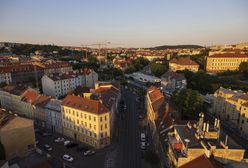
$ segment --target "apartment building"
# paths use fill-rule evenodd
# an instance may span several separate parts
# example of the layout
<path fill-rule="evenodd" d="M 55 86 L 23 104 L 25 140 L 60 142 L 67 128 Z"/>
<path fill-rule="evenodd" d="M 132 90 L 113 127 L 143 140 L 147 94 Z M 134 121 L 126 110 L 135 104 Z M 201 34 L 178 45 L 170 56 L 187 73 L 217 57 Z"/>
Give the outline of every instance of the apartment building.
<path fill-rule="evenodd" d="M 102 104 L 102 102 L 98 100 L 95 100 L 71 95 L 67 95 L 63 100 L 61 106 L 63 127 L 63 131 L 65 135 L 80 141 L 96 148 L 102 148 L 110 144 L 110 117 L 110 113 L 106 106 Z"/>
<path fill-rule="evenodd" d="M 72 92 L 77 86 L 94 87 L 95 84 L 98 80 L 98 75 L 94 70 L 88 69 L 82 69 L 78 71 L 72 71 L 64 73 L 59 73 L 45 74 L 42 78 L 42 84 L 43 94 L 57 98 L 58 98 L 65 95 L 69 92 Z"/>
<path fill-rule="evenodd" d="M 216 119 L 213 125 L 208 122 L 209 121 L 204 121 L 204 113 L 199 113 L 199 122 L 188 122 L 187 124 L 175 125 L 172 131 L 168 135 L 168 157 L 174 167 L 182 167 L 186 165 L 197 158 L 201 157 L 203 155 L 208 158 L 214 159 L 221 163 L 229 166 L 243 161 L 244 157 L 245 150 L 226 134 L 222 131 L 220 131 L 220 120 Z"/>
<path fill-rule="evenodd" d="M 176 71 L 189 70 L 193 72 L 197 72 L 199 69 L 199 65 L 194 61 L 187 57 L 188 58 L 176 58 L 172 59 L 169 63 L 169 68 L 170 70 L 175 72 Z"/>
<path fill-rule="evenodd" d="M 212 108 L 214 113 L 218 116 L 219 116 L 221 120 L 223 120 L 228 123 L 231 127 L 236 128 L 239 133 L 244 137 L 247 138 L 248 134 L 248 93 L 244 93 L 243 91 L 227 89 L 221 87 L 214 93 L 213 106 Z"/>
<path fill-rule="evenodd" d="M 241 62 L 248 62 L 248 56 L 244 54 L 229 53 L 225 53 L 223 54 L 216 54 L 210 55 L 207 57 L 206 70 L 208 72 L 219 72 L 228 71 L 226 70 L 234 71 L 239 70 L 239 66 Z"/>
<path fill-rule="evenodd" d="M 30 82 L 34 82 L 36 78 L 39 79 L 45 74 L 52 73 L 62 73 L 70 71 L 72 71 L 72 67 L 71 66 L 68 62 L 59 61 L 47 60 L 49 61 L 40 62 L 36 61 L 36 62 L 31 61 L 21 62 L 1 62 L 0 65 L 0 83 L 4 82 L 8 84 L 13 83 L 17 84 L 21 83 Z"/>
<path fill-rule="evenodd" d="M 51 99 L 43 106 L 45 110 L 45 118 L 46 128 L 52 131 L 52 132 L 63 133 L 62 124 L 61 104 L 61 100 Z"/>
<path fill-rule="evenodd" d="M 4 109 L 0 109 L 0 140 L 4 147 L 5 151 L 6 159 L 11 159 L 15 157 L 22 157 L 26 156 L 35 150 L 36 145 L 35 142 L 35 136 L 33 122 L 34 121 L 20 117 L 19 117 L 9 112 Z"/>
<path fill-rule="evenodd" d="M 175 91 L 179 89 L 179 90 L 185 88 L 186 88 L 187 84 L 187 81 L 184 75 L 185 74 L 179 73 L 178 73 L 171 71 L 169 71 L 167 72 L 161 76 L 161 85 L 163 92 L 169 93 L 171 94 Z"/>

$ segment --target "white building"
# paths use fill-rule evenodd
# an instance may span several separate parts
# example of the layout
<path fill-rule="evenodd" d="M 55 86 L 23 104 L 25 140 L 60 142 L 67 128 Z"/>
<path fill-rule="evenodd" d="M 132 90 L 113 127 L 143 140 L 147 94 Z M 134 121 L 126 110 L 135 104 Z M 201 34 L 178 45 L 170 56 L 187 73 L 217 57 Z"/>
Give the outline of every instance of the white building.
<path fill-rule="evenodd" d="M 136 81 L 144 83 L 150 82 L 148 83 L 160 83 L 161 81 L 161 79 L 154 76 L 144 74 L 139 72 L 136 72 L 130 75 L 127 76 L 130 77 L 131 77 Z"/>
<path fill-rule="evenodd" d="M 50 129 L 53 132 L 62 133 L 62 123 L 61 106 L 61 101 L 59 100 L 54 99 L 50 99 L 50 101 L 44 106 L 45 112 L 46 128 Z"/>
<path fill-rule="evenodd" d="M 82 69 L 84 70 L 76 71 L 72 71 L 64 73 L 60 73 L 46 74 L 42 77 L 42 83 L 43 93 L 46 95 L 52 96 L 56 98 L 58 98 L 65 95 L 69 92 L 74 90 L 77 86 L 92 87 L 94 87 L 95 82 L 99 81 L 98 80 L 98 75 L 94 70 L 88 69 Z"/>
<path fill-rule="evenodd" d="M 0 83 L 4 83 L 9 84 L 12 82 L 11 74 L 12 73 L 8 72 L 8 70 L 4 70 L 0 71 Z"/>

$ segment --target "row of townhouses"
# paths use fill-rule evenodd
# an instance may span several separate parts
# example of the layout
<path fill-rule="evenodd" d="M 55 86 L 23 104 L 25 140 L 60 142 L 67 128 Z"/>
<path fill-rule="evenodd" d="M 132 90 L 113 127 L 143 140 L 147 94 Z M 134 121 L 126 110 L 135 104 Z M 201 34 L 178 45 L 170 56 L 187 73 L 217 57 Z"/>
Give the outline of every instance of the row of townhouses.
<path fill-rule="evenodd" d="M 226 89 L 221 87 L 214 93 L 213 98 L 213 103 L 212 112 L 216 114 L 222 120 L 223 120 L 228 123 L 228 125 L 236 129 L 240 134 L 241 135 L 247 139 L 248 135 L 248 93 L 244 93 L 243 91 L 237 90 Z"/>
<path fill-rule="evenodd" d="M 57 98 L 64 96 L 69 92 L 71 92 L 76 89 L 77 86 L 82 86 L 90 88 L 94 87 L 95 84 L 98 80 L 98 75 L 94 70 L 85 68 L 85 69 L 76 70 L 74 71 L 70 71 L 63 73 L 62 72 L 58 73 L 52 73 L 46 74 L 42 77 L 41 82 L 42 80 L 42 84 L 43 94 L 51 96 Z"/>
<path fill-rule="evenodd" d="M 0 62 L 0 83 L 7 83 L 5 84 L 16 83 L 32 82 L 36 79 L 40 79 L 44 74 L 55 73 L 64 73 L 70 71 L 72 71 L 72 67 L 68 62 L 49 60 L 42 62 L 33 61 L 27 62 Z"/>
<path fill-rule="evenodd" d="M 34 124 L 38 127 L 51 130 L 53 132 L 60 133 L 79 141 L 83 142 L 96 148 L 101 148 L 110 144 L 112 132 L 114 128 L 114 120 L 121 94 L 119 84 L 108 82 L 103 83 L 96 83 L 95 87 L 86 92 L 81 95 L 75 96 L 74 94 L 68 95 L 62 100 L 58 100 L 48 96 L 43 95 L 31 88 L 20 85 L 9 85 L 0 89 L 0 96 L 1 106 L 15 114 L 34 120 Z"/>

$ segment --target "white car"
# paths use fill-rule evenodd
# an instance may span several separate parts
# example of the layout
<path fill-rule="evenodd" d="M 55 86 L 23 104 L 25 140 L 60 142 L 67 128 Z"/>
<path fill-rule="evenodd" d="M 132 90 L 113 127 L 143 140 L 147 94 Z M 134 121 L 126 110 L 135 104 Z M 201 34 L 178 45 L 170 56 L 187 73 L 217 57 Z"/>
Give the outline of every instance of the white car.
<path fill-rule="evenodd" d="M 63 138 L 59 137 L 54 140 L 56 142 L 62 142 L 66 140 Z"/>
<path fill-rule="evenodd" d="M 63 159 L 69 162 L 71 162 L 75 159 L 71 156 L 66 154 L 64 156 L 63 154 Z"/>
<path fill-rule="evenodd" d="M 67 140 L 65 141 L 64 142 L 64 146 L 66 146 L 71 142 Z"/>
<path fill-rule="evenodd" d="M 146 143 L 145 142 L 141 142 L 141 149 L 144 150 L 146 149 Z"/>
<path fill-rule="evenodd" d="M 145 133 L 141 133 L 140 136 L 142 142 L 145 142 L 146 141 L 146 137 Z"/>
<path fill-rule="evenodd" d="M 46 144 L 45 143 L 44 148 L 47 152 L 48 151 L 52 151 L 52 149 L 53 149 L 50 145 Z"/>
<path fill-rule="evenodd" d="M 83 153 L 85 155 L 83 156 L 88 156 L 96 154 L 94 153 L 96 152 L 92 150 L 88 150 Z"/>

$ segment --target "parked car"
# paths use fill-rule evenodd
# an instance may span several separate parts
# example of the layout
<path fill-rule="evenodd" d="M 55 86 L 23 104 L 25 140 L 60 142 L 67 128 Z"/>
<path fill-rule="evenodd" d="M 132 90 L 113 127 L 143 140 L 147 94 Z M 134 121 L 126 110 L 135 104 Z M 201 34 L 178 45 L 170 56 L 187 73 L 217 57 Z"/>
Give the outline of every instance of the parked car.
<path fill-rule="evenodd" d="M 67 140 L 65 141 L 64 142 L 64 146 L 66 146 L 71 142 Z"/>
<path fill-rule="evenodd" d="M 68 148 L 72 148 L 78 146 L 78 144 L 74 142 L 71 142 L 67 144 L 66 147 Z"/>
<path fill-rule="evenodd" d="M 56 142 L 64 142 L 66 140 L 63 138 L 59 137 L 54 140 Z"/>
<path fill-rule="evenodd" d="M 88 147 L 82 146 L 78 146 L 76 150 L 79 152 L 86 151 L 90 150 L 89 149 Z"/>
<path fill-rule="evenodd" d="M 144 117 L 141 115 L 139 115 L 138 118 L 141 119 Z"/>
<path fill-rule="evenodd" d="M 141 142 L 141 149 L 144 150 L 146 149 L 146 143 L 145 142 Z"/>
<path fill-rule="evenodd" d="M 146 141 L 146 137 L 145 133 L 141 133 L 141 134 L 140 138 L 141 136 L 141 141 L 144 142 Z"/>
<path fill-rule="evenodd" d="M 95 154 L 95 151 L 91 150 L 88 150 L 83 153 L 85 157 L 86 156 L 90 156 Z"/>
<path fill-rule="evenodd" d="M 44 148 L 46 151 L 52 151 L 52 147 L 50 145 L 46 144 L 45 143 Z"/>
<path fill-rule="evenodd" d="M 65 154 L 64 156 L 63 154 L 63 159 L 69 162 L 71 162 L 75 159 L 73 157 L 67 154 Z"/>

